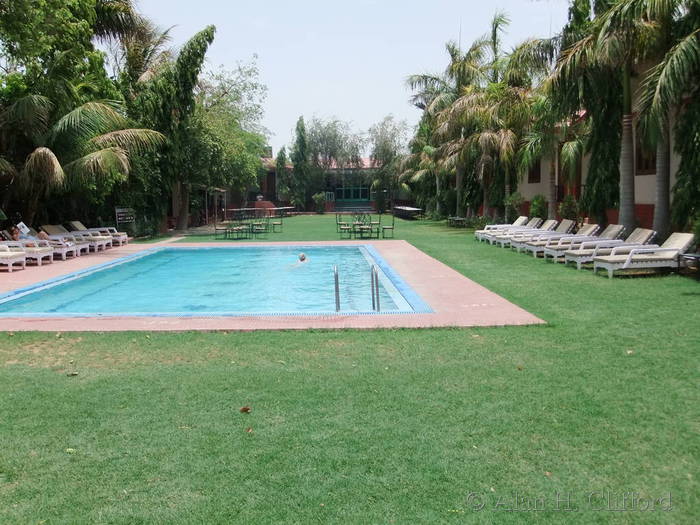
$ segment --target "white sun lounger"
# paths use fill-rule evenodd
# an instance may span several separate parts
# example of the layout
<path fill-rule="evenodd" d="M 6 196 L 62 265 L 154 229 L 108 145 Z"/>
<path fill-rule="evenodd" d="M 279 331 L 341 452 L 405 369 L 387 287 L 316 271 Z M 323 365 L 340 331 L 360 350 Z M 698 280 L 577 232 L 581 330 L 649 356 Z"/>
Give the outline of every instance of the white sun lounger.
<path fill-rule="evenodd" d="M 674 233 L 660 246 L 650 247 L 646 246 L 633 248 L 623 255 L 618 252 L 620 247 L 613 248 L 611 254 L 606 256 L 598 256 L 593 259 L 594 266 L 593 270 L 594 274 L 600 269 L 607 269 L 609 278 L 614 276 L 614 271 L 634 269 L 650 269 L 665 268 L 678 269 L 680 265 L 680 255 L 684 254 L 694 242 L 694 235 L 690 233 Z"/>
<path fill-rule="evenodd" d="M 555 229 L 547 231 L 535 231 L 519 233 L 512 237 L 510 239 L 508 244 L 519 251 L 526 243 L 537 241 L 544 241 L 546 239 L 554 237 L 558 238 L 564 235 L 571 235 L 571 232 L 575 226 L 575 221 L 567 219 L 563 219 Z M 498 238 L 495 243 L 499 243 Z"/>
<path fill-rule="evenodd" d="M 3 241 L 4 245 L 24 252 L 26 259 L 34 260 L 38 266 L 42 266 L 45 258 L 49 264 L 53 262 L 53 256 L 54 252 L 52 247 L 49 242 L 45 240 L 23 240 L 19 241 Z"/>
<path fill-rule="evenodd" d="M 478 240 L 482 240 L 481 237 L 487 233 L 491 233 L 495 230 L 503 229 L 511 227 L 525 226 L 529 219 L 525 216 L 520 216 L 511 224 L 490 224 L 485 226 L 484 229 L 474 231 L 475 238 Z"/>
<path fill-rule="evenodd" d="M 88 228 L 84 226 L 82 222 L 78 221 L 71 221 L 67 224 L 75 231 L 80 232 L 95 232 L 101 235 L 112 237 L 113 241 L 120 246 L 128 244 L 128 234 L 124 232 L 119 232 L 113 227 L 102 227 Z"/>
<path fill-rule="evenodd" d="M 508 226 L 500 228 L 495 228 L 480 235 L 479 240 L 491 242 L 492 239 L 499 235 L 504 235 L 510 232 L 523 231 L 537 229 L 544 221 L 540 218 L 536 217 L 531 219 L 525 226 Z"/>
<path fill-rule="evenodd" d="M 578 237 L 589 239 L 598 229 L 598 224 L 584 224 L 576 234 L 569 232 L 564 233 L 548 232 L 539 235 L 533 236 L 528 240 L 521 241 L 521 240 L 511 242 L 511 248 L 515 248 L 520 253 L 521 251 L 532 252 L 536 258 L 542 252 L 546 246 L 555 244 L 562 241 L 562 239 L 570 239 Z"/>
<path fill-rule="evenodd" d="M 498 244 L 503 247 L 509 246 L 512 239 L 515 238 L 523 238 L 531 234 L 535 234 L 553 231 L 558 225 L 558 221 L 551 219 L 544 222 L 539 228 L 521 229 L 512 230 L 508 232 L 490 237 L 488 242 L 491 244 Z"/>
<path fill-rule="evenodd" d="M 6 266 L 9 273 L 12 273 L 15 264 L 20 264 L 22 269 L 26 269 L 26 255 L 24 251 L 18 248 L 5 245 L 6 244 L 0 244 L 0 265 Z"/>
<path fill-rule="evenodd" d="M 635 247 L 646 247 L 656 234 L 656 232 L 652 230 L 641 228 L 636 228 L 629 236 L 626 240 L 617 239 L 609 240 L 600 240 L 600 239 L 582 242 L 578 247 L 569 250 L 564 253 L 565 263 L 575 262 L 579 271 L 583 264 L 593 261 L 595 256 L 609 255 L 614 247 L 619 247 L 618 254 L 623 250 L 628 250 Z"/>
<path fill-rule="evenodd" d="M 553 261 L 557 262 L 559 257 L 563 257 L 566 252 L 579 247 L 583 242 L 590 242 L 610 240 L 616 240 L 624 233 L 624 226 L 617 224 L 610 224 L 597 236 L 594 231 L 591 235 L 577 235 L 569 237 L 562 237 L 561 239 L 549 241 L 544 247 L 542 251 L 544 258 L 551 256 Z"/>
<path fill-rule="evenodd" d="M 50 235 L 60 235 L 64 236 L 69 235 L 82 242 L 87 242 L 92 250 L 96 252 L 101 249 L 104 250 L 112 246 L 113 240 L 111 236 L 100 235 L 95 232 L 86 231 L 80 232 L 70 232 L 61 225 L 42 225 L 41 228 Z"/>

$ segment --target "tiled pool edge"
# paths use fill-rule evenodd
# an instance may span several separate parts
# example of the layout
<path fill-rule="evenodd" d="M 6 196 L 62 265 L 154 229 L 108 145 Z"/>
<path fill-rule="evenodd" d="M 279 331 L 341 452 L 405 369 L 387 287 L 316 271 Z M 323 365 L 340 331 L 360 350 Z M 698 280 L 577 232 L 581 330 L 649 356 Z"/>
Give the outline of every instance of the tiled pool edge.
<path fill-rule="evenodd" d="M 405 281 L 432 306 L 434 313 L 372 316 L 349 315 L 343 316 L 246 317 L 136 318 L 115 317 L 45 318 L 0 318 L 0 331 L 106 332 L 131 330 L 140 331 L 237 331 L 322 329 L 333 330 L 459 327 L 520 326 L 545 324 L 542 320 L 469 279 L 455 270 L 403 240 L 359 241 L 293 241 L 260 243 L 236 242 L 236 246 L 256 246 L 267 245 L 284 246 L 351 245 L 370 244 L 401 274 Z M 26 272 L 0 273 L 0 293 L 62 276 L 84 267 L 87 262 L 85 256 L 57 264 L 31 268 Z M 147 245 L 131 245 L 90 256 L 113 260 L 129 253 L 140 252 L 167 244 L 155 243 Z M 194 242 L 180 244 L 192 247 L 218 247 L 232 244 L 217 242 Z"/>
<path fill-rule="evenodd" d="M 336 312 L 328 311 L 316 311 L 302 312 L 290 311 L 268 312 L 239 312 L 235 311 L 209 312 L 168 312 L 90 313 L 86 312 L 76 313 L 26 313 L 0 312 L 0 319 L 68 318 L 95 319 L 120 317 L 127 318 L 133 317 L 176 318 L 257 317 L 306 317 L 372 315 L 408 315 L 434 312 L 431 308 L 371 244 L 353 244 L 341 245 L 341 246 L 360 249 L 364 248 L 413 311 L 392 310 Z M 243 249 L 247 248 L 270 249 L 284 247 L 299 249 L 322 248 L 324 244 L 297 244 L 286 246 L 274 244 L 231 245 L 215 246 L 157 246 L 106 262 L 0 294 L 0 305 L 40 291 L 72 281 L 165 250 L 172 250 Z M 328 244 L 327 247 L 339 247 L 335 244 Z"/>

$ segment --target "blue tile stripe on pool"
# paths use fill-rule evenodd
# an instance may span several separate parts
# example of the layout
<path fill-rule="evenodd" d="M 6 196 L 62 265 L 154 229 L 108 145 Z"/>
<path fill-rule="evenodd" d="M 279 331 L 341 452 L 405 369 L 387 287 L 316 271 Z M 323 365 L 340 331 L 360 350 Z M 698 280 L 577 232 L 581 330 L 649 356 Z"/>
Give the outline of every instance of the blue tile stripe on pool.
<path fill-rule="evenodd" d="M 265 312 L 261 313 L 231 312 L 206 312 L 138 313 L 14 313 L 10 312 L 0 313 L 0 317 L 26 317 L 30 318 L 53 317 L 75 318 L 96 317 L 229 317 L 237 317 L 322 316 L 381 315 L 396 314 L 434 313 L 430 307 L 404 280 L 376 250 L 373 246 L 364 244 L 343 246 L 333 245 L 297 245 L 277 246 L 271 245 L 255 246 L 232 246 L 178 247 L 174 246 L 156 247 L 110 261 L 25 287 L 0 294 L 0 305 L 28 294 L 52 287 L 150 255 L 165 250 L 175 251 L 180 250 L 254 249 L 275 249 L 286 248 L 296 250 L 301 249 L 329 247 L 338 248 L 364 248 L 372 257 L 378 266 L 411 307 L 413 311 L 398 311 L 394 310 L 372 311 L 334 312 L 323 311 L 315 312 Z"/>

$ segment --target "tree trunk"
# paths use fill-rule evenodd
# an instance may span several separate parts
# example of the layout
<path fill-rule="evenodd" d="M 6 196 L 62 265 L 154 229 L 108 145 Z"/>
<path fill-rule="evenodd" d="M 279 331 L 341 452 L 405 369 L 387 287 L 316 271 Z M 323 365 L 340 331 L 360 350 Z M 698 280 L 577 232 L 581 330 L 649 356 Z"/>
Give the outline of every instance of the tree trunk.
<path fill-rule="evenodd" d="M 656 152 L 656 191 L 653 224 L 653 228 L 657 233 L 657 238 L 661 243 L 668 237 L 670 229 L 670 142 L 667 124 L 661 132 L 657 145 Z"/>
<path fill-rule="evenodd" d="M 634 161 L 633 117 L 631 110 L 630 68 L 626 66 L 623 75 L 623 100 L 624 112 L 622 120 L 622 131 L 620 157 L 620 176 L 619 221 L 625 228 L 628 235 L 636 228 L 635 207 L 635 184 Z"/>
<path fill-rule="evenodd" d="M 505 182 L 504 186 L 505 190 L 504 205 L 504 213 L 505 223 L 510 223 L 510 209 L 507 203 L 507 200 L 511 193 L 511 186 L 509 174 L 506 169 L 504 174 L 505 178 Z"/>
<path fill-rule="evenodd" d="M 462 189 L 464 169 L 459 163 L 456 168 L 456 209 L 455 216 L 459 217 L 463 217 L 462 212 L 463 212 L 462 203 Z"/>
<path fill-rule="evenodd" d="M 486 183 L 486 181 L 482 181 L 483 193 L 483 205 L 482 216 L 486 217 L 487 215 L 488 217 L 488 187 Z"/>
<path fill-rule="evenodd" d="M 178 230 L 187 230 L 189 219 L 189 207 L 190 203 L 189 186 L 183 182 L 178 182 L 179 193 L 178 214 L 176 228 Z"/>
<path fill-rule="evenodd" d="M 440 199 L 441 195 L 440 190 L 440 178 L 438 173 L 437 170 L 435 174 L 436 192 L 436 206 L 435 210 L 437 217 L 441 216 L 441 204 Z"/>
<path fill-rule="evenodd" d="M 556 190 L 556 165 L 555 154 L 551 158 L 549 169 L 548 184 L 548 219 L 552 220 L 556 218 L 557 191 Z"/>
<path fill-rule="evenodd" d="M 632 232 L 636 226 L 635 209 L 635 183 L 633 147 L 633 117 L 631 114 L 623 115 L 622 132 L 622 137 L 620 157 L 620 178 L 619 221 L 624 227 L 628 234 Z"/>

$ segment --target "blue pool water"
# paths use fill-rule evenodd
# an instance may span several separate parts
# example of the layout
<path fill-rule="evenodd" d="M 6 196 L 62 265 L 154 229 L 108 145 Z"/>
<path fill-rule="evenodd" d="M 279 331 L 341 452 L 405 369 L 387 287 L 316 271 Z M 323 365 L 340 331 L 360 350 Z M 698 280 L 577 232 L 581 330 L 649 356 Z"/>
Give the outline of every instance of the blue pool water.
<path fill-rule="evenodd" d="M 339 273 L 341 313 L 373 313 L 370 280 L 371 265 L 376 264 L 379 269 L 381 313 L 427 311 L 431 310 L 370 246 L 299 247 L 163 248 L 115 262 L 0 297 L 0 316 L 150 315 L 194 316 L 199 315 L 290 314 L 336 314 L 333 269 L 337 265 Z M 307 256 L 307 263 L 298 263 L 298 254 L 303 251 Z"/>

